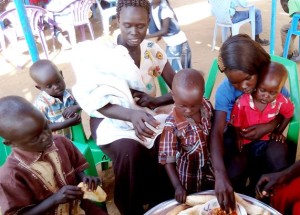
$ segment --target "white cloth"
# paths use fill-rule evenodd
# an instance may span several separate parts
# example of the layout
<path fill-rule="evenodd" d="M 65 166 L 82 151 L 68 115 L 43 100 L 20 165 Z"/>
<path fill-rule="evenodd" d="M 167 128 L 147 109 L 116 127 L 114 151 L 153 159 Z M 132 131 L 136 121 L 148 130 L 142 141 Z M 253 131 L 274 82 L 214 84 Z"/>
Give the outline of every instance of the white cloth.
<path fill-rule="evenodd" d="M 160 75 L 167 61 L 166 55 L 158 45 L 150 41 L 144 40 L 141 44 L 141 58 L 140 69 L 135 65 L 133 60 L 124 46 L 118 45 L 110 39 L 99 38 L 93 41 L 85 41 L 74 48 L 73 53 L 72 67 L 75 72 L 77 81 L 73 89 L 73 93 L 80 106 L 91 116 L 104 118 L 97 130 L 97 145 L 104 145 L 122 138 L 128 138 L 137 140 L 149 148 L 154 144 L 152 140 L 144 142 L 137 138 L 131 122 L 123 121 L 104 117 L 97 110 L 109 103 L 119 105 L 123 107 L 139 110 L 144 110 L 154 115 L 156 114 L 150 109 L 137 106 L 130 92 L 130 88 L 144 92 L 152 96 L 156 96 L 157 89 L 156 82 L 156 76 Z M 164 123 L 164 119 L 159 118 Z"/>

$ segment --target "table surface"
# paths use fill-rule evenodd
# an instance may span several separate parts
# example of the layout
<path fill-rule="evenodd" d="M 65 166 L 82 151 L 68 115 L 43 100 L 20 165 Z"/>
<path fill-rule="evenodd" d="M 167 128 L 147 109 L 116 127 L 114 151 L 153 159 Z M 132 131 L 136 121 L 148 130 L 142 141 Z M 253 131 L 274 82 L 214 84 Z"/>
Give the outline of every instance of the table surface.
<path fill-rule="evenodd" d="M 148 211 L 143 215 L 164 215 L 175 207 L 180 204 L 174 199 L 172 199 L 159 204 Z M 261 207 L 268 211 L 273 215 L 280 215 L 282 214 L 268 205 L 254 198 L 241 194 L 239 194 L 243 199 L 251 203 Z M 214 195 L 214 191 L 212 190 L 208 190 L 210 191 L 206 191 L 193 194 L 194 195 Z"/>

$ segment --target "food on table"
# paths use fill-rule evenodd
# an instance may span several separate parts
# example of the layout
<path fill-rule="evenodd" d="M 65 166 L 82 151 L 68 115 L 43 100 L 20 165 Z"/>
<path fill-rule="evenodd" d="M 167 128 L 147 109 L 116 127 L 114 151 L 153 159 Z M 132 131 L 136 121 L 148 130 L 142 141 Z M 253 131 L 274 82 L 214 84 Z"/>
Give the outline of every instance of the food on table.
<path fill-rule="evenodd" d="M 88 191 L 88 185 L 82 182 L 78 184 L 78 188 L 79 186 L 84 193 L 83 198 L 84 199 L 88 199 L 92 201 L 100 202 L 104 202 L 106 199 L 107 195 L 103 189 L 99 186 L 96 187 L 98 188 L 94 191 Z"/>
<path fill-rule="evenodd" d="M 258 206 L 250 203 L 241 198 L 238 194 L 235 193 L 235 198 L 236 202 L 240 203 L 245 209 L 246 210 L 248 215 L 270 215 L 270 212 L 261 207 Z"/>
<path fill-rule="evenodd" d="M 204 206 L 204 204 L 198 204 L 200 205 L 196 205 L 192 207 L 182 211 L 179 213 L 177 214 L 180 215 L 200 215 L 202 210 Z"/>
<path fill-rule="evenodd" d="M 227 214 L 226 211 L 225 211 L 220 208 L 215 208 L 211 210 L 208 214 L 209 215 L 237 215 L 237 212 L 235 211 L 233 211 Z"/>
<path fill-rule="evenodd" d="M 187 196 L 186 200 L 186 204 L 192 206 L 198 205 L 200 204 L 204 204 L 209 201 L 215 198 L 215 196 L 213 195 L 191 195 Z"/>
<path fill-rule="evenodd" d="M 180 212 L 186 209 L 192 207 L 190 206 L 185 204 L 181 204 L 177 206 L 167 213 L 166 215 L 176 215 Z"/>

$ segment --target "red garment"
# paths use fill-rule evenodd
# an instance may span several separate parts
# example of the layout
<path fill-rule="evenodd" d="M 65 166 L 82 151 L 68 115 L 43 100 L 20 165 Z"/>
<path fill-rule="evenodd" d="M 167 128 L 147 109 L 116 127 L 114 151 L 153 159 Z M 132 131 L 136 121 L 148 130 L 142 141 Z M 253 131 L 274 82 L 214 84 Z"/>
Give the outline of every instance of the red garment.
<path fill-rule="evenodd" d="M 271 121 L 280 113 L 284 118 L 292 118 L 294 111 L 294 107 L 291 101 L 285 97 L 280 93 L 274 101 L 268 104 L 263 111 L 258 110 L 255 106 L 251 94 L 243 94 L 237 99 L 235 104 L 232 110 L 231 117 L 231 124 L 236 127 L 243 129 L 253 125 L 267 123 Z M 269 134 L 267 134 L 259 140 L 269 140 Z M 251 140 L 243 139 L 243 143 L 246 144 L 251 142 Z"/>
<path fill-rule="evenodd" d="M 275 194 L 271 199 L 271 206 L 273 207 L 280 212 L 285 215 L 291 214 L 291 211 L 293 211 L 293 215 L 299 215 L 300 213 L 300 177 L 298 177 L 290 182 L 290 183 L 283 186 L 275 190 Z"/>

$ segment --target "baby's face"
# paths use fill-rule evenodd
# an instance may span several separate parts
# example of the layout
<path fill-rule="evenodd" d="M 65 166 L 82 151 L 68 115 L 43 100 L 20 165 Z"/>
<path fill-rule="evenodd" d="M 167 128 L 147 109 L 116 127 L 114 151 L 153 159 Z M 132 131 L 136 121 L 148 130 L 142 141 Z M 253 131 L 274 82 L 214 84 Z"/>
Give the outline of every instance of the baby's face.
<path fill-rule="evenodd" d="M 8 140 L 13 147 L 16 147 L 25 151 L 36 152 L 41 152 L 50 147 L 53 143 L 52 133 L 48 125 L 47 121 L 43 115 L 35 110 L 30 114 L 22 117 L 18 123 L 19 128 L 15 131 L 13 136 Z"/>
<path fill-rule="evenodd" d="M 199 91 L 195 89 L 187 90 L 181 89 L 177 91 L 173 91 L 173 97 L 175 105 L 176 110 L 182 115 L 187 118 L 191 118 L 197 114 L 199 114 L 200 108 L 201 110 L 203 96 L 203 92 L 199 92 Z"/>
<path fill-rule="evenodd" d="M 258 85 L 255 92 L 253 94 L 254 99 L 264 104 L 267 104 L 274 101 L 279 93 L 280 93 L 282 86 L 280 77 L 276 78 L 270 76 L 266 76 Z"/>

